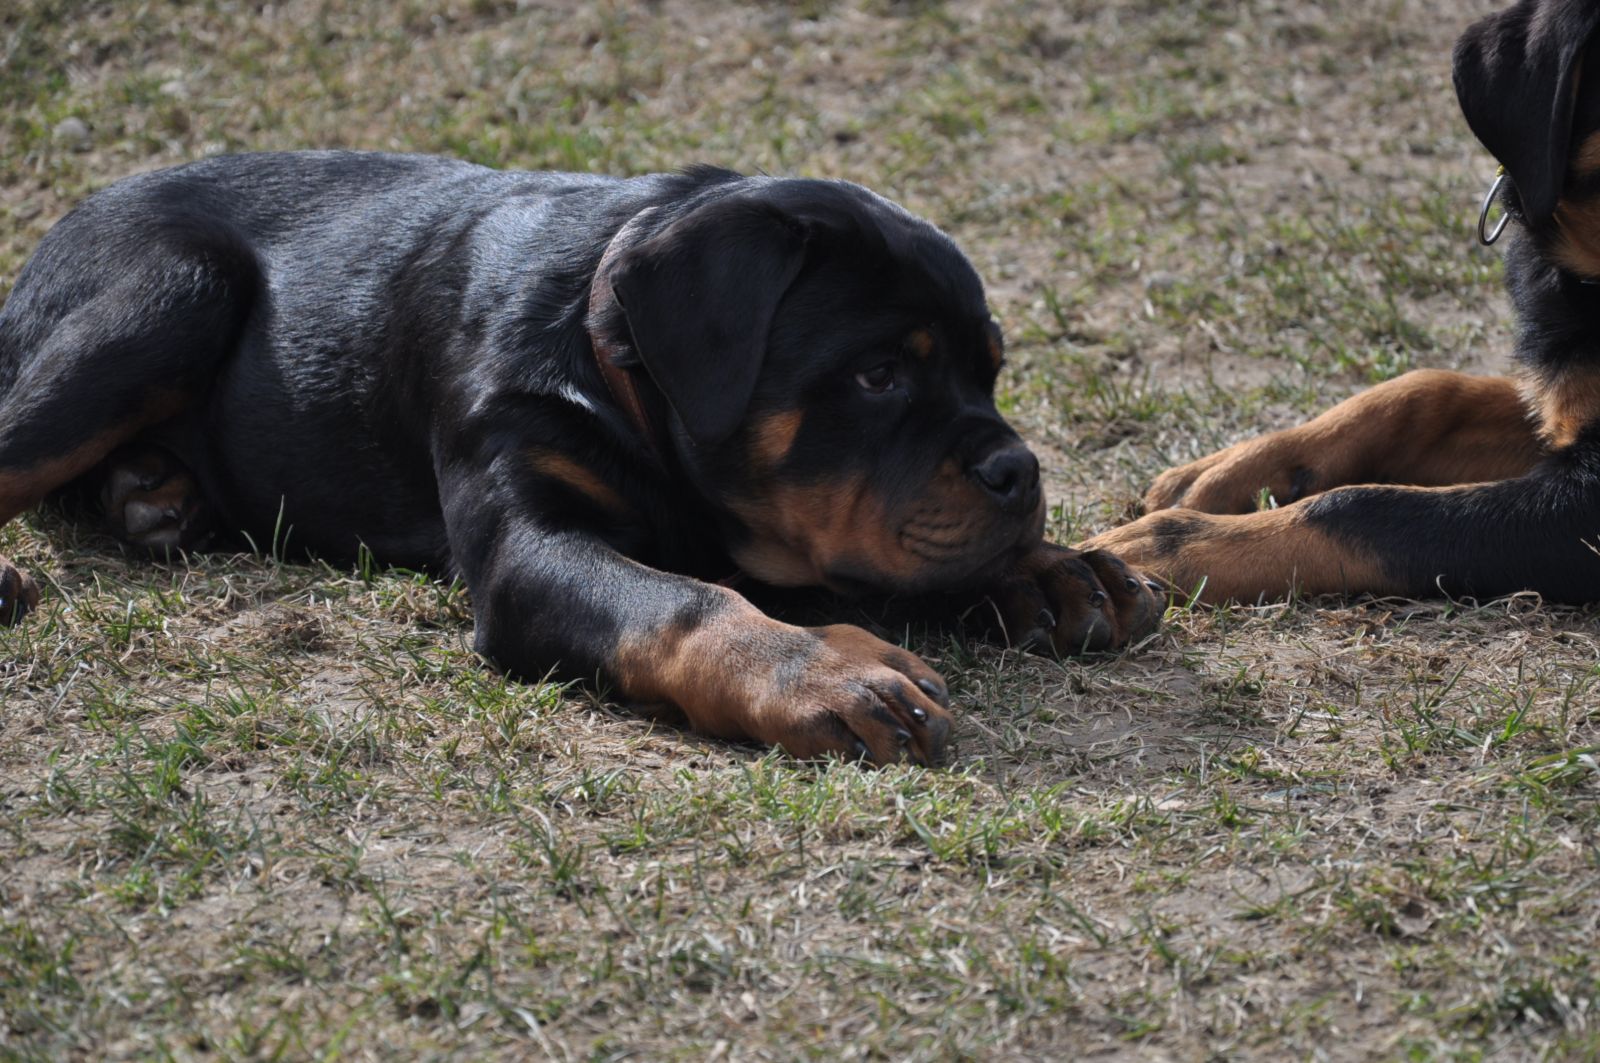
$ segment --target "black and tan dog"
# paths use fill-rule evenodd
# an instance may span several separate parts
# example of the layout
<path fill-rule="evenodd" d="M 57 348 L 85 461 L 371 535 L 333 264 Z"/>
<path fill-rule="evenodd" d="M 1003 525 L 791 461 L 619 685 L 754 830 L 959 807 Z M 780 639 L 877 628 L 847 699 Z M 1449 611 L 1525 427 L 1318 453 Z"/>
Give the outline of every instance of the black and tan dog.
<path fill-rule="evenodd" d="M 1476 377 L 1442 371 L 1416 371 L 1362 393 L 1301 426 L 1249 441 L 1159 476 L 1146 498 L 1147 516 L 1084 544 L 1112 551 L 1188 589 L 1203 585 L 1204 600 L 1254 600 L 1290 592 L 1492 596 L 1530 589 L 1559 602 L 1600 602 L 1600 33 L 1600 4 L 1590 0 L 1527 0 L 1471 26 L 1456 45 L 1453 78 L 1468 124 L 1510 176 L 1500 202 L 1521 230 L 1506 258 L 1507 283 L 1519 322 L 1516 378 Z M 1263 487 L 1282 505 L 1255 512 Z"/>
<path fill-rule="evenodd" d="M 745 177 L 714 169 L 632 179 L 500 172 L 442 159 L 333 152 L 225 157 L 125 180 L 87 200 L 51 229 L 0 312 L 0 523 L 64 485 L 97 477 L 111 524 L 127 540 L 156 549 L 193 547 L 210 529 L 241 529 L 263 543 L 288 528 L 297 545 L 328 556 L 352 556 L 362 543 L 381 560 L 459 572 L 472 594 L 479 651 L 516 675 L 602 676 L 628 700 L 676 705 L 700 732 L 777 744 L 795 753 L 937 761 L 949 729 L 946 685 L 922 660 L 855 627 L 800 628 L 773 620 L 713 579 L 738 571 L 774 585 L 818 585 L 846 592 L 986 596 L 1012 638 L 1071 652 L 1120 646 L 1154 629 L 1160 591 L 1106 552 L 1082 553 L 1043 543 L 1038 462 L 997 413 L 991 396 L 1003 349 L 974 270 L 943 233 L 867 190 L 843 182 Z M 35 583 L 0 561 L 0 591 L 8 621 L 38 602 Z"/>

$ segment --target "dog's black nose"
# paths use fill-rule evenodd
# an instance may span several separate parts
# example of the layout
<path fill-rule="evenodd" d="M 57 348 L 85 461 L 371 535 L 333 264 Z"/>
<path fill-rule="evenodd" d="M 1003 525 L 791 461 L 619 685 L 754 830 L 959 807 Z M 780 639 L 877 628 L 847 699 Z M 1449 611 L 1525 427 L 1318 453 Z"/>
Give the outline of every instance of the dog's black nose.
<path fill-rule="evenodd" d="M 1030 513 L 1038 503 L 1039 480 L 1039 466 L 1036 456 L 1024 446 L 1012 445 L 995 450 L 981 460 L 972 470 L 975 478 L 994 498 L 1007 513 Z"/>

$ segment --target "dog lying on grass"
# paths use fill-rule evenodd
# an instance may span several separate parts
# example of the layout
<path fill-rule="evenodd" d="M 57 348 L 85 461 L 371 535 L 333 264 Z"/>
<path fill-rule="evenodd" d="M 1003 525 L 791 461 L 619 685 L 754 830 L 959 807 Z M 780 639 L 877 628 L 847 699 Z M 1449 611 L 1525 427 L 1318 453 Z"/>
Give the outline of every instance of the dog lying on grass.
<path fill-rule="evenodd" d="M 1358 395 L 1304 425 L 1251 440 L 1162 474 L 1145 497 L 1147 516 L 1089 540 L 1085 548 L 1109 550 L 1211 602 L 1281 597 L 1293 591 L 1426 597 L 1441 593 L 1487 597 L 1532 589 L 1553 602 L 1600 602 L 1600 39 L 1600 5 L 1588 0 L 1524 0 L 1469 27 L 1454 54 L 1454 85 L 1470 128 L 1504 167 L 1499 202 L 1520 231 L 1506 257 L 1506 280 L 1519 322 L 1516 377 L 1477 377 L 1435 370 L 1414 371 Z M 1257 511 L 1261 491 L 1269 492 L 1279 507 Z"/>
<path fill-rule="evenodd" d="M 216 530 L 292 541 L 325 557 L 354 557 L 363 545 L 382 561 L 459 573 L 473 597 L 478 651 L 520 676 L 603 677 L 624 699 L 677 706 L 699 732 L 778 745 L 796 754 L 937 762 L 950 729 L 946 684 L 920 659 L 853 626 L 797 627 L 771 619 L 717 580 L 737 573 L 775 585 L 983 601 L 1011 642 L 1065 653 L 1122 647 L 1153 630 L 1163 607 L 1162 589 L 1109 554 L 1046 544 L 1038 463 L 993 405 L 1003 345 L 975 271 L 944 233 L 868 190 L 842 182 L 746 177 L 711 168 L 631 179 L 498 171 L 432 157 L 323 152 L 222 157 L 121 181 L 82 203 L 48 233 L 0 312 L 0 524 L 66 485 L 94 480 L 111 526 L 124 540 L 156 551 L 195 548 Z M 36 583 L 0 559 L 0 618 L 12 623 L 39 602 Z"/>

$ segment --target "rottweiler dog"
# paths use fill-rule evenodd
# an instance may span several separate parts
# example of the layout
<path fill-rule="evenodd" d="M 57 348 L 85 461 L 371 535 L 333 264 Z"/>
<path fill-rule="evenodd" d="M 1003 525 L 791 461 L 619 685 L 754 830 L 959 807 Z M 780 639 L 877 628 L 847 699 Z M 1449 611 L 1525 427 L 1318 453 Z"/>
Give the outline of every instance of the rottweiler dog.
<path fill-rule="evenodd" d="M 1600 4 L 1590 0 L 1524 0 L 1469 27 L 1455 47 L 1453 69 L 1457 97 L 1472 131 L 1503 166 L 1498 202 L 1519 231 L 1505 258 L 1506 281 L 1518 322 L 1515 377 L 1479 377 L 1434 370 L 1413 371 L 1356 396 L 1303 425 L 1240 444 L 1158 476 L 1145 499 L 1146 516 L 1086 542 L 1085 547 L 1117 551 L 1127 560 L 1214 601 L 1280 597 L 1292 591 L 1426 597 L 1441 594 L 1489 597 L 1530 589 L 1557 603 L 1600 602 L 1600 35 Z M 1277 509 L 1256 509 L 1263 488 L 1279 502 Z"/>
<path fill-rule="evenodd" d="M 675 706 L 702 733 L 778 745 L 801 757 L 832 753 L 878 761 L 939 761 L 950 726 L 945 682 L 918 657 L 852 626 L 797 627 L 768 617 L 718 578 L 739 573 L 766 584 L 974 602 L 1013 643 L 1067 652 L 1121 647 L 1154 629 L 1164 603 L 1160 587 L 1109 554 L 1046 544 L 1038 463 L 992 402 L 1003 344 L 976 272 L 944 233 L 872 192 L 847 182 L 751 177 L 713 168 L 634 178 L 500 171 L 433 157 L 319 152 L 220 157 L 123 180 L 85 200 L 49 231 L 0 311 L 0 523 L 71 483 L 99 493 L 113 531 L 153 551 L 196 548 L 214 531 L 241 530 L 259 543 L 283 537 L 323 557 L 352 557 L 363 546 L 381 561 L 459 574 L 473 600 L 476 649 L 516 676 L 599 677 L 627 701 Z M 36 583 L 0 561 L 0 611 L 11 622 L 39 601 Z"/>

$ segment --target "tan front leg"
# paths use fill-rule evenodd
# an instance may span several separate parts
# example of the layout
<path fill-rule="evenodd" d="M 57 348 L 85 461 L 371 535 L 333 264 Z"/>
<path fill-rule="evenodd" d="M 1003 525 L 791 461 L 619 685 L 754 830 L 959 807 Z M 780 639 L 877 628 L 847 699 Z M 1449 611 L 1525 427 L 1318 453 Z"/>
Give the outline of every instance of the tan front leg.
<path fill-rule="evenodd" d="M 1171 508 L 1238 514 L 1255 510 L 1264 489 L 1282 506 L 1338 486 L 1372 483 L 1436 486 L 1494 481 L 1524 475 L 1544 454 L 1537 428 L 1513 379 L 1502 377 L 1481 377 L 1440 370 L 1417 370 L 1362 392 L 1305 424 L 1247 441 L 1159 475 L 1144 499 L 1147 511 Z"/>

